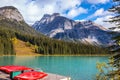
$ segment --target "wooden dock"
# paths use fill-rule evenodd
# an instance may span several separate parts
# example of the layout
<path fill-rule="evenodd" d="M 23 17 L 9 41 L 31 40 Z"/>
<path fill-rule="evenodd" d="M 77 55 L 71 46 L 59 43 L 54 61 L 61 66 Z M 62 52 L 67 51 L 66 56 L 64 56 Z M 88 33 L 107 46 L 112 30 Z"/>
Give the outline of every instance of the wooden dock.
<path fill-rule="evenodd" d="M 47 73 L 49 75 L 44 78 L 40 80 L 70 80 L 70 77 L 62 76 L 57 74 Z"/>
<path fill-rule="evenodd" d="M 71 80 L 70 77 L 62 76 L 57 74 L 47 73 L 49 75 L 47 76 L 42 79 L 39 80 Z M 10 77 L 10 75 L 0 71 L 0 80 L 11 80 Z"/>
<path fill-rule="evenodd" d="M 11 80 L 10 77 L 10 75 L 0 71 L 0 80 Z"/>

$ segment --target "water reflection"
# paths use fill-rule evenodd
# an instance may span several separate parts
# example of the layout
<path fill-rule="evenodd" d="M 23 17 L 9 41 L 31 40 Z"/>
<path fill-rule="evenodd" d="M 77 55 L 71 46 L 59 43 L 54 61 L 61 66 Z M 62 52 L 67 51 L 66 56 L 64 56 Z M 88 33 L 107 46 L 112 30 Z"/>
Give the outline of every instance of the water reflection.
<path fill-rule="evenodd" d="M 53 73 L 59 74 L 67 76 L 69 76 L 74 80 L 93 80 L 94 76 L 95 76 L 97 71 L 96 67 L 96 63 L 97 61 L 102 62 L 107 62 L 107 58 L 109 57 L 95 57 L 79 56 L 2 56 L 4 57 L 0 57 L 0 65 L 22 65 L 35 68 L 41 68 L 43 71 Z"/>
<path fill-rule="evenodd" d="M 3 56 L 5 57 L 1 56 L 0 59 L 0 65 L 13 65 L 15 60 L 15 57 L 11 56 Z"/>

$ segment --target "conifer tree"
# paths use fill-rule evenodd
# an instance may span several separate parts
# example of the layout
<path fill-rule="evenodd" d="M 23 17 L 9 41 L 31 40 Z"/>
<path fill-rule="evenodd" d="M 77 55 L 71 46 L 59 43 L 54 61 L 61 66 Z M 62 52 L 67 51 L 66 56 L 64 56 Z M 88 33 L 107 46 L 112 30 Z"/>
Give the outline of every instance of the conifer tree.
<path fill-rule="evenodd" d="M 109 59 L 109 63 L 106 65 L 102 65 L 102 63 L 100 64 L 101 63 L 97 63 L 97 67 L 100 73 L 98 74 L 97 74 L 96 78 L 97 76 L 97 80 L 120 80 L 120 43 L 119 45 L 120 39 L 120 35 L 119 35 L 114 38 L 116 41 L 116 45 L 119 47 L 112 47 L 115 49 L 113 49 L 115 53 L 115 54 L 110 57 Z M 120 0 L 113 0 L 114 5 L 107 11 L 109 11 L 114 13 L 114 17 L 110 18 L 111 19 L 107 22 L 114 23 L 116 26 L 116 28 L 120 28 Z M 105 69 L 104 71 L 103 68 L 107 68 L 106 69 L 108 72 L 106 74 L 102 75 L 101 74 L 105 73 Z"/>
<path fill-rule="evenodd" d="M 118 45 L 117 50 L 116 48 L 114 52 L 115 52 L 117 53 L 110 58 L 111 62 L 108 64 L 112 66 L 113 70 L 110 72 L 108 74 L 109 77 L 112 77 L 113 80 L 120 80 L 120 43 L 119 45 L 120 39 L 120 35 L 118 35 L 117 37 L 116 35 L 115 41 L 116 39 L 117 47 Z M 114 13 L 115 16 L 110 19 L 109 22 L 116 24 L 116 27 L 120 29 L 120 0 L 113 0 L 114 4 L 114 6 L 112 6 L 109 10 L 109 11 Z"/>
<path fill-rule="evenodd" d="M 112 12 L 114 13 L 114 17 L 113 17 L 108 21 L 111 23 L 112 23 L 116 24 L 115 28 L 116 27 L 120 28 L 120 0 L 113 0 L 114 5 L 107 11 Z"/>

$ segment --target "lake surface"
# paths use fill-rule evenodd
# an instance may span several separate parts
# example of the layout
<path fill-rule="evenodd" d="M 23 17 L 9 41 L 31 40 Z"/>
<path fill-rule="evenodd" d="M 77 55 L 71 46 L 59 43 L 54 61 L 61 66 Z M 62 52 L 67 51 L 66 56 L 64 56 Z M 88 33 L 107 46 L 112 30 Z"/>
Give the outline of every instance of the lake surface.
<path fill-rule="evenodd" d="M 35 68 L 40 68 L 45 72 L 58 74 L 66 76 L 70 76 L 72 79 L 73 80 L 94 80 L 95 78 L 95 76 L 97 72 L 96 66 L 96 62 L 107 62 L 108 58 L 109 57 L 101 57 L 91 56 L 93 57 L 87 56 L 1 56 L 0 59 L 0 65 L 22 65 Z"/>

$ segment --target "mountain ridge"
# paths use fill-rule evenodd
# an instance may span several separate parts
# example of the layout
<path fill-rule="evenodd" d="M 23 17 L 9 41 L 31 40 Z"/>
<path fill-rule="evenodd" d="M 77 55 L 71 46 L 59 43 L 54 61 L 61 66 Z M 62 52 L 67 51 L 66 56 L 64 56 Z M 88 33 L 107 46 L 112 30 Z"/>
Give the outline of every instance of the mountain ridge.
<path fill-rule="evenodd" d="M 1 17 L 6 18 L 19 21 L 24 21 L 22 14 L 18 11 L 18 9 L 12 6 L 4 6 L 6 7 L 1 7 L 0 10 L 0 16 L 3 16 Z"/>
<path fill-rule="evenodd" d="M 36 21 L 33 25 L 32 27 L 36 30 L 47 36 L 51 38 L 59 39 L 60 40 L 71 41 L 76 42 L 74 41 L 79 41 L 85 43 L 87 42 L 91 44 L 97 44 L 102 45 L 111 44 L 112 42 L 111 37 L 112 39 L 112 35 L 108 33 L 110 32 L 102 26 L 95 23 L 91 21 L 85 21 L 83 22 L 79 21 L 75 21 L 60 15 L 59 13 L 55 13 L 51 15 L 47 14 L 46 16 L 46 14 L 42 17 L 40 21 Z"/>
<path fill-rule="evenodd" d="M 32 52 L 44 55 L 55 55 L 53 54 L 65 55 L 70 54 L 68 55 L 85 54 L 97 54 L 95 53 L 101 54 L 108 53 L 108 49 L 104 48 L 100 46 L 95 46 L 86 44 L 78 43 L 77 44 L 72 42 L 67 42 L 59 40 L 53 39 L 47 37 L 42 35 L 36 31 L 22 20 L 23 21 L 16 20 L 19 18 L 13 18 L 17 15 L 14 16 L 13 14 L 14 17 L 7 18 L 6 16 L 2 15 L 1 14 L 0 23 L 0 52 L 1 50 L 0 55 L 16 55 L 16 53 L 18 51 L 22 51 L 18 49 L 24 49 L 22 50 L 23 54 L 25 51 L 24 51 L 25 49 L 29 51 L 30 51 L 30 55 L 31 53 L 31 48 L 27 47 L 27 49 L 25 48 L 24 47 L 25 45 L 21 43 L 20 43 L 23 48 L 18 48 L 20 47 L 18 44 L 18 47 L 13 44 L 15 41 L 16 43 L 16 39 L 21 40 L 25 43 L 28 43 L 29 45 L 33 45 L 33 46 L 35 50 L 32 51 Z M 15 13 L 14 12 L 13 8 L 11 13 Z M 53 14 L 57 16 L 55 17 L 58 17 L 58 14 Z M 17 14 L 19 15 L 18 11 Z M 16 50 L 16 49 L 17 48 L 17 51 L 14 50 Z M 69 28 L 64 28 L 67 29 Z"/>

